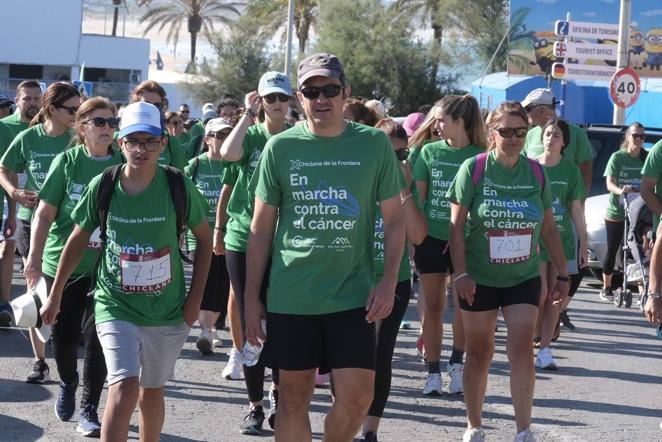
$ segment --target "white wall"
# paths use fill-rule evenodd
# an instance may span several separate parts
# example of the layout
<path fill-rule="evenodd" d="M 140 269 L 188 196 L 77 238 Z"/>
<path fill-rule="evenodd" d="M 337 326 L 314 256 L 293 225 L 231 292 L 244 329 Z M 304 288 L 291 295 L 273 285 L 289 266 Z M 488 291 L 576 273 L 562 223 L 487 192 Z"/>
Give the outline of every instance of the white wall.
<path fill-rule="evenodd" d="M 86 67 L 125 69 L 140 71 L 142 80 L 148 79 L 150 42 L 146 39 L 115 37 L 91 34 L 83 34 L 81 39 L 80 58 L 80 63 L 84 62 Z"/>
<path fill-rule="evenodd" d="M 79 41 L 81 33 L 82 11 L 82 0 L 2 0 L 0 6 L 2 21 L 0 28 L 0 63 L 58 65 L 77 64 Z M 52 44 L 56 40 L 58 44 Z"/>

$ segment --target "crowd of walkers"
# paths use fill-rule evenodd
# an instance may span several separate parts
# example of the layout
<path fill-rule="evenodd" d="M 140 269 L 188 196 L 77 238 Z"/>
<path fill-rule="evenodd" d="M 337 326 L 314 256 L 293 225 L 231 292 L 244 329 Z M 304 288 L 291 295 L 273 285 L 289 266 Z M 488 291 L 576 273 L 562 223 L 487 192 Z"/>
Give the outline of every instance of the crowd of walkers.
<path fill-rule="evenodd" d="M 242 434 L 260 435 L 265 419 L 279 441 L 312 440 L 308 411 L 315 386 L 329 381 L 333 400 L 324 424 L 325 441 L 350 441 L 358 434 L 366 442 L 375 442 L 391 388 L 391 364 L 399 330 L 412 325 L 404 319 L 416 278 L 420 287 L 417 305 L 421 326 L 417 347 L 427 367 L 420 381 L 423 395 L 464 394 L 467 416 L 464 442 L 485 440 L 481 419 L 498 315 L 505 320 L 516 442 L 535 441 L 531 426 L 536 369 L 557 370 L 552 348 L 561 324 L 574 329 L 567 310 L 588 259 L 584 203 L 592 178 L 592 151 L 584 130 L 556 117 L 556 97 L 547 89 L 535 89 L 521 102 L 503 102 L 487 115 L 472 95 L 449 95 L 398 122 L 387 116 L 382 102 L 355 99 L 339 58 L 322 52 L 304 58 L 298 66 L 295 90 L 285 73 L 266 72 L 242 104 L 230 97 L 203 106 L 201 121 L 191 121 L 188 104 L 168 112 L 165 89 L 152 80 L 139 84 L 121 109 L 103 97 L 84 97 L 71 83 L 54 82 L 43 93 L 36 81 L 22 81 L 13 100 L 0 101 L 0 110 L 17 108 L 0 120 L 0 182 L 6 198 L 0 248 L 0 326 L 25 321 L 30 307 L 40 312 L 29 325 L 34 361 L 26 381 L 39 384 L 50 378 L 45 345 L 50 339 L 60 385 L 54 412 L 64 422 L 74 417 L 78 383 L 82 383 L 77 430 L 86 436 L 126 441 L 132 412 L 139 406 L 141 440 L 158 440 L 165 417 L 164 389 L 193 324 L 200 325 L 195 347 L 205 356 L 220 348 L 219 329 L 228 326 L 233 343 L 222 376 L 228 380 L 244 379 L 249 411 L 237 419 Z M 611 300 L 611 277 L 625 217 L 618 196 L 640 191 L 658 221 L 662 211 L 662 142 L 645 158 L 643 125 L 635 123 L 626 130 L 622 149 L 614 153 L 604 174 L 611 197 L 605 218 L 609 243 L 600 298 Z M 662 322 L 660 291 L 662 245 L 650 241 L 652 268 L 646 315 L 651 322 Z M 31 293 L 9 302 L 15 252 L 22 258 L 24 276 Z M 454 305 L 450 354 L 442 367 L 442 325 L 446 303 Z M 97 413 L 105 383 L 108 391 L 102 420 Z M 79 342 L 85 351 L 81 380 L 77 367 Z M 266 413 L 264 380 L 271 370 Z M 190 284 L 185 279 L 184 263 L 191 264 Z"/>

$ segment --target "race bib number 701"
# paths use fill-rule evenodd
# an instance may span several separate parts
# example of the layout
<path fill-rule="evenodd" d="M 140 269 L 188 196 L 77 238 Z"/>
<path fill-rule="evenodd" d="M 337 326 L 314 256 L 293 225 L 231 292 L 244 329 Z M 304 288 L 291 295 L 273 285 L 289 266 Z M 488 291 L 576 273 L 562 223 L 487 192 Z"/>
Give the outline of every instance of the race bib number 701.
<path fill-rule="evenodd" d="M 490 263 L 501 264 L 507 264 L 521 262 L 528 260 L 531 254 L 532 238 L 532 229 L 526 229 L 522 230 L 502 231 L 488 231 L 490 259 Z"/>
<path fill-rule="evenodd" d="M 120 254 L 122 290 L 128 292 L 153 292 L 162 289 L 170 283 L 171 279 L 170 247 L 166 247 L 156 252 L 137 255 L 124 253 Z"/>

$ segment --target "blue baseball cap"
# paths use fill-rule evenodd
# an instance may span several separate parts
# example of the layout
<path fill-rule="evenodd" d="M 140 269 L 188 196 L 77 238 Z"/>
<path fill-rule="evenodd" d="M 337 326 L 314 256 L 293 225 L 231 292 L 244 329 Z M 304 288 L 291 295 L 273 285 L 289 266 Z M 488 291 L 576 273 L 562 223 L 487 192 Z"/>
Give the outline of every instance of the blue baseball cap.
<path fill-rule="evenodd" d="M 133 133 L 140 132 L 148 133 L 155 136 L 159 136 L 163 135 L 163 129 L 161 119 L 161 114 L 158 108 L 152 104 L 145 102 L 135 102 L 125 107 L 122 112 L 119 131 L 118 138 L 122 138 Z"/>
<path fill-rule="evenodd" d="M 258 95 L 262 97 L 275 93 L 280 93 L 291 97 L 293 93 L 288 77 L 283 73 L 275 71 L 270 71 L 263 74 L 259 82 L 258 91 Z"/>

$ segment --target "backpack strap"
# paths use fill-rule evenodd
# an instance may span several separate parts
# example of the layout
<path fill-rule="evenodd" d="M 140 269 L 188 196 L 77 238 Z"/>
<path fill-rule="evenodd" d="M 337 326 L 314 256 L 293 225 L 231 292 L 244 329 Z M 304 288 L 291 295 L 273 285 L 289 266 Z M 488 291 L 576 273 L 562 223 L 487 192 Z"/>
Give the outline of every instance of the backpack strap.
<path fill-rule="evenodd" d="M 99 216 L 100 226 L 100 238 L 102 242 L 102 250 L 105 244 L 107 238 L 106 236 L 107 218 L 111 199 L 114 192 L 115 186 L 118 181 L 123 164 L 118 164 L 109 167 L 104 170 L 101 177 L 100 184 L 97 190 L 96 199 L 96 209 Z"/>
<path fill-rule="evenodd" d="M 476 155 L 472 172 L 472 182 L 474 186 L 477 186 L 480 181 L 484 175 L 487 164 L 487 158 L 490 152 L 484 152 Z"/>
<path fill-rule="evenodd" d="M 528 162 L 533 172 L 533 173 L 541 188 L 541 193 L 544 192 L 545 184 L 544 174 L 542 168 L 543 166 L 538 162 L 533 159 L 527 157 Z"/>
<path fill-rule="evenodd" d="M 165 170 L 171 197 L 175 208 L 176 216 L 177 237 L 179 238 L 184 228 L 184 221 L 186 212 L 187 200 L 187 194 L 183 175 L 180 170 L 170 166 L 162 166 Z"/>
<path fill-rule="evenodd" d="M 197 155 L 194 159 L 194 161 L 192 169 L 191 179 L 195 184 L 200 162 L 200 160 L 198 156 Z"/>

